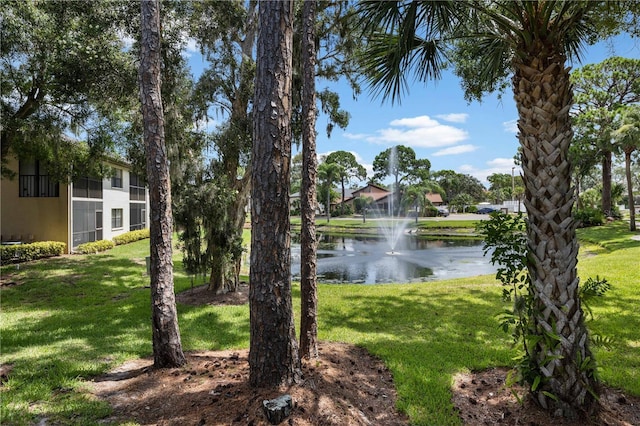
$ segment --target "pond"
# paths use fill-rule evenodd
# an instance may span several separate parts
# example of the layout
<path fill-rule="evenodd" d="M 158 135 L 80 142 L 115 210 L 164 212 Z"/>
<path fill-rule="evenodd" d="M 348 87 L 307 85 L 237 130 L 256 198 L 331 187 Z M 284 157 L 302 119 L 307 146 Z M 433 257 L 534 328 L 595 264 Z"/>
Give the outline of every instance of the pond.
<path fill-rule="evenodd" d="M 364 284 L 418 282 L 491 274 L 495 274 L 497 268 L 491 264 L 489 255 L 483 256 L 482 240 L 450 239 L 429 240 L 408 235 L 401 236 L 393 252 L 385 238 L 365 237 L 339 237 L 325 234 L 319 237 L 317 269 L 318 281 L 326 283 L 359 283 Z M 294 280 L 299 280 L 300 268 L 300 246 L 298 236 L 292 235 L 292 275 Z"/>

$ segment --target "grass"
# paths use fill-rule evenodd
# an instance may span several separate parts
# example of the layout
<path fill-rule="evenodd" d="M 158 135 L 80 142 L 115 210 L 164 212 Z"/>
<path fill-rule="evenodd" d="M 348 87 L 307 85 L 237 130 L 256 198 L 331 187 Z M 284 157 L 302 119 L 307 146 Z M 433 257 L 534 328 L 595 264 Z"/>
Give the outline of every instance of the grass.
<path fill-rule="evenodd" d="M 89 397 L 84 391 L 87 380 L 129 359 L 151 355 L 150 304 L 144 257 L 149 253 L 147 240 L 115 248 L 103 254 L 59 258 L 25 264 L 17 271 L 14 266 L 4 266 L 0 272 L 21 285 L 2 288 L 2 309 L 0 313 L 1 363 L 14 365 L 8 381 L 2 386 L 0 424 L 33 424 L 46 417 L 51 424 L 96 424 L 109 413 L 109 406 Z M 364 347 L 384 360 L 394 375 L 399 395 L 398 407 L 409 414 L 412 424 L 459 424 L 450 401 L 451 378 L 457 372 L 509 365 L 516 352 L 510 348 L 510 337 L 498 329 L 495 317 L 502 307 L 499 283 L 490 276 L 417 284 L 389 285 L 319 285 L 319 339 L 350 342 Z M 612 224 L 606 227 L 579 231 L 580 240 L 588 242 L 589 252 L 581 255 L 578 267 L 582 278 L 599 275 L 612 283 L 613 289 L 602 299 L 592 304 L 595 320 L 589 323 L 591 329 L 613 340 L 610 348 L 595 348 L 602 380 L 631 394 L 640 395 L 640 269 L 636 266 L 640 253 L 640 241 L 631 240 L 623 225 Z M 249 344 L 249 306 L 190 307 L 178 305 L 184 350 L 246 348 Z M 191 280 L 181 272 L 180 255 L 175 253 L 175 291 L 189 289 Z M 294 306 L 299 306 L 299 287 L 294 285 Z"/>

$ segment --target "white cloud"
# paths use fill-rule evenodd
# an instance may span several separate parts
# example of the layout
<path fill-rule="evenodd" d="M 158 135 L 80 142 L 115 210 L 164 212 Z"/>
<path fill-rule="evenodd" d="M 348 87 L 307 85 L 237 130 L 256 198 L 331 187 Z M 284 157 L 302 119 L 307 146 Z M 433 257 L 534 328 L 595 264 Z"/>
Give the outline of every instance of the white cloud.
<path fill-rule="evenodd" d="M 438 151 L 432 154 L 432 156 L 456 155 L 465 153 L 472 152 L 478 149 L 478 147 L 474 145 L 468 144 L 460 145 L 447 148 Z"/>
<path fill-rule="evenodd" d="M 481 181 L 484 185 L 488 187 L 487 177 L 495 173 L 512 174 L 512 167 L 515 167 L 514 172 L 515 176 L 519 176 L 521 172 L 521 167 L 516 165 L 513 158 L 496 158 L 486 162 L 487 167 L 481 169 L 475 166 L 466 164 L 467 165 L 462 165 L 458 168 L 458 172 L 461 173 L 468 174 L 475 177 Z"/>
<path fill-rule="evenodd" d="M 200 53 L 196 40 L 193 38 L 188 38 L 185 47 L 188 52 L 193 53 Z"/>
<path fill-rule="evenodd" d="M 465 113 L 452 113 L 448 114 L 440 114 L 435 116 L 445 121 L 457 123 L 465 123 L 469 115 Z"/>
<path fill-rule="evenodd" d="M 366 138 L 367 136 L 367 134 L 361 134 L 363 133 L 357 134 L 355 134 L 346 132 L 342 134 L 345 138 L 355 140 L 362 140 Z"/>
<path fill-rule="evenodd" d="M 505 132 L 509 133 L 518 134 L 517 119 L 514 119 L 502 123 Z"/>
<path fill-rule="evenodd" d="M 452 145 L 467 139 L 469 134 L 464 130 L 451 126 L 442 124 L 426 115 L 416 117 L 399 119 L 390 122 L 390 127 L 378 130 L 375 135 L 358 135 L 360 138 L 372 143 L 387 145 L 393 145 L 400 144 L 412 147 L 433 148 L 437 148 Z"/>

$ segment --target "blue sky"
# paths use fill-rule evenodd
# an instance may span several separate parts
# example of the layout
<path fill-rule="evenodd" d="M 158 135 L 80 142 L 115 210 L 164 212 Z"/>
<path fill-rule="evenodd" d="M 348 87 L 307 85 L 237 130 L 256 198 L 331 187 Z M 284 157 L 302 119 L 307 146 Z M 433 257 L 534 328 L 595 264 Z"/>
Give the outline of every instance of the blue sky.
<path fill-rule="evenodd" d="M 317 123 L 317 153 L 321 155 L 340 150 L 352 152 L 372 176 L 372 162 L 376 155 L 390 147 L 399 144 L 412 147 L 418 158 L 430 159 L 432 171 L 448 169 L 474 176 L 487 186 L 487 176 L 496 173 L 511 173 L 518 144 L 516 133 L 517 112 L 510 89 L 500 98 L 495 94 L 486 96 L 481 103 L 475 102 L 469 104 L 465 101 L 458 77 L 448 72 L 437 82 L 415 83 L 410 86 L 409 93 L 402 97 L 401 103 L 382 102 L 380 98 L 373 98 L 365 87 L 357 99 L 353 99 L 352 91 L 344 81 L 337 82 L 317 81 L 317 90 L 327 88 L 340 93 L 341 107 L 351 114 L 349 126 L 344 130 L 335 128 L 329 139 L 326 134 L 326 117 L 320 116 Z M 593 46 L 586 46 L 582 64 L 598 63 L 611 56 L 640 58 L 640 41 L 623 35 Z M 202 66 L 202 60 L 192 45 L 191 66 L 196 75 Z M 294 154 L 299 150 L 294 146 Z M 517 166 L 515 173 L 520 174 Z"/>

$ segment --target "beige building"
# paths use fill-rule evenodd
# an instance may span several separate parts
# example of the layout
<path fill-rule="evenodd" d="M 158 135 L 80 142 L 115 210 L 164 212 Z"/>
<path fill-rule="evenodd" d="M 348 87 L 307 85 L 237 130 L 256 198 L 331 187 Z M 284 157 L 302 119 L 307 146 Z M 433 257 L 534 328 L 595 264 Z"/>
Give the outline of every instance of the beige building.
<path fill-rule="evenodd" d="M 67 185 L 53 181 L 47 173 L 45 167 L 37 161 L 19 161 L 12 159 L 7 166 L 18 173 L 14 179 L 2 178 L 0 188 L 0 227 L 2 243 L 27 243 L 37 241 L 59 241 L 67 243 L 67 252 L 71 252 L 81 243 L 112 238 L 117 235 L 133 230 L 147 228 L 149 222 L 148 191 L 141 179 L 131 172 L 127 164 L 115 161 L 109 164 L 113 169 L 113 175 L 107 178 L 97 179 L 85 177 Z"/>

